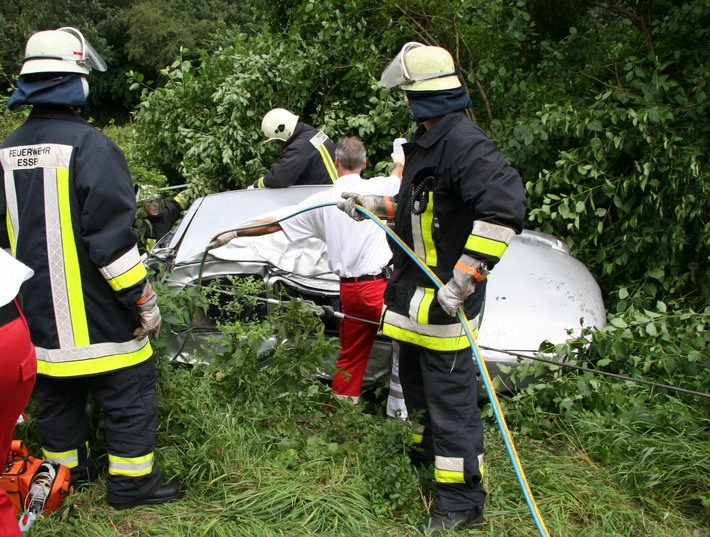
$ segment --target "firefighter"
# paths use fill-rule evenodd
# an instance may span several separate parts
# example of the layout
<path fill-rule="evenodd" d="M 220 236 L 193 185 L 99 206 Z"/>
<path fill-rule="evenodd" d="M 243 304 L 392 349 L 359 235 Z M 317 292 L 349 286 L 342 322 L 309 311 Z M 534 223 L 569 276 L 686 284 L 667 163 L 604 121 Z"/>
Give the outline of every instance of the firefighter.
<path fill-rule="evenodd" d="M 70 467 L 72 484 L 97 478 L 98 463 L 91 453 L 85 404 L 90 393 L 105 411 L 105 433 L 108 455 L 107 501 L 116 509 L 173 501 L 184 495 L 178 480 L 167 483 L 160 468 L 153 462 L 157 415 L 156 372 L 149 335 L 158 334 L 161 320 L 159 309 L 136 245 L 137 235 L 132 229 L 137 205 L 131 177 L 123 152 L 111 140 L 80 117 L 79 110 L 85 106 L 88 89 L 86 77 L 92 69 L 106 71 L 106 64 L 76 28 L 65 27 L 36 33 L 29 38 L 17 86 L 7 105 L 13 110 L 25 104 L 33 107 L 27 120 L 9 136 L 0 149 L 0 166 L 4 180 L 0 195 L 0 244 L 10 247 L 12 254 L 35 271 L 31 283 L 22 286 L 24 309 L 37 355 L 38 421 L 43 458 Z"/>
<path fill-rule="evenodd" d="M 261 129 L 268 142 L 273 140 L 282 146 L 280 157 L 267 174 L 250 186 L 257 188 L 270 187 L 277 188 L 305 184 L 334 184 L 338 177 L 334 162 L 335 145 L 325 133 L 299 120 L 298 116 L 283 108 L 276 108 L 269 111 L 263 118 Z"/>
<path fill-rule="evenodd" d="M 396 199 L 395 231 L 445 285 L 438 289 L 402 248 L 395 249 L 393 273 L 386 290 L 382 332 L 400 342 L 399 374 L 408 416 L 421 416 L 410 457 L 415 464 L 433 465 L 436 494 L 434 508 L 420 529 L 424 533 L 453 529 L 460 531 L 482 523 L 486 494 L 483 484 L 483 426 L 478 406 L 477 372 L 469 342 L 456 316 L 461 307 L 474 330 L 478 325 L 484 302 L 487 276 L 500 259 L 512 238 L 522 230 L 527 205 L 520 174 L 507 163 L 499 150 L 465 112 L 472 105 L 465 86 L 459 81 L 451 54 L 443 48 L 412 42 L 406 44 L 382 74 L 381 83 L 388 88 L 402 86 L 408 107 L 418 126 L 412 141 L 404 145 L 405 161 L 402 184 Z M 382 197 L 344 193 L 340 208 L 359 218 L 355 203 L 380 216 L 392 208 Z"/>
<path fill-rule="evenodd" d="M 189 207 L 189 199 L 185 193 L 179 193 L 173 198 L 166 201 L 159 195 L 144 203 L 144 207 L 145 217 L 136 221 L 136 230 L 139 236 L 139 251 L 141 254 L 150 252 L 160 238 L 167 234 L 180 217 L 183 211 Z"/>

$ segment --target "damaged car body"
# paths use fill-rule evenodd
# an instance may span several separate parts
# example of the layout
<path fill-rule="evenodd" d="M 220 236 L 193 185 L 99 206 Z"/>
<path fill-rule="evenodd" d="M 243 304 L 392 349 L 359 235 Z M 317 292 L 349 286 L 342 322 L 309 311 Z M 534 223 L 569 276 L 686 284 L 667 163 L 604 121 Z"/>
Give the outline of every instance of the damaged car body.
<path fill-rule="evenodd" d="M 290 242 L 282 232 L 258 237 L 241 237 L 218 249 L 205 253 L 205 247 L 214 236 L 250 221 L 268 216 L 285 218 L 295 210 L 294 206 L 309 196 L 329 186 L 297 186 L 280 189 L 254 189 L 231 191 L 205 196 L 194 202 L 176 229 L 156 243 L 146 264 L 152 268 L 160 266 L 166 282 L 179 287 L 191 286 L 232 277 L 254 277 L 263 281 L 266 290 L 261 315 L 286 296 L 307 301 L 315 311 L 328 312 L 338 305 L 339 279 L 328 268 L 326 244 L 316 238 Z M 511 369 L 528 360 L 519 356 L 535 354 L 543 342 L 558 344 L 578 335 L 587 327 L 603 327 L 606 323 L 606 314 L 599 287 L 588 269 L 571 255 L 566 244 L 550 235 L 526 230 L 512 240 L 505 254 L 489 277 L 485 306 L 477 342 L 492 379 L 497 376 L 505 390 L 514 388 L 509 379 Z M 386 385 L 397 344 L 379 333 L 370 356 L 362 388 Z M 195 351 L 208 345 L 209 338 L 218 328 L 210 319 L 201 319 L 191 331 L 189 339 L 174 333 L 167 349 L 172 359 L 189 362 L 194 360 Z M 323 358 L 323 367 L 314 374 L 329 381 L 338 352 Z M 325 313 L 322 318 L 326 335 L 338 338 L 337 320 Z M 259 352 L 266 357 L 280 343 L 275 335 L 264 342 Z"/>

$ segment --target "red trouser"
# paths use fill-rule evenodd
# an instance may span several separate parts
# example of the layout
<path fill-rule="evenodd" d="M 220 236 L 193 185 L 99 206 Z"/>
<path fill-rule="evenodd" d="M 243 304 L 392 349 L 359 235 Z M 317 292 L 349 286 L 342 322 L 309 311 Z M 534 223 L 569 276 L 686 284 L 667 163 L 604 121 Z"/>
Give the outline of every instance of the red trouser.
<path fill-rule="evenodd" d="M 0 391 L 3 395 L 2 411 L 0 413 L 0 472 L 5 470 L 8 460 L 16 422 L 25 407 L 34 384 L 37 366 L 36 362 L 35 349 L 31 342 L 28 328 L 24 317 L 19 313 L 19 317 L 0 326 Z M 13 537 L 21 535 L 13 506 L 4 489 L 0 487 L 0 537 Z M 1 308 L 10 309 L 16 305 L 11 303 Z"/>
<path fill-rule="evenodd" d="M 340 282 L 341 311 L 346 316 L 341 323 L 339 332 L 341 348 L 340 356 L 336 363 L 336 370 L 333 376 L 332 389 L 336 395 L 350 397 L 356 402 L 360 394 L 362 382 L 371 350 L 378 330 L 378 325 L 353 319 L 348 316 L 369 320 L 379 324 L 382 311 L 384 293 L 387 283 L 386 278 L 361 282 Z"/>

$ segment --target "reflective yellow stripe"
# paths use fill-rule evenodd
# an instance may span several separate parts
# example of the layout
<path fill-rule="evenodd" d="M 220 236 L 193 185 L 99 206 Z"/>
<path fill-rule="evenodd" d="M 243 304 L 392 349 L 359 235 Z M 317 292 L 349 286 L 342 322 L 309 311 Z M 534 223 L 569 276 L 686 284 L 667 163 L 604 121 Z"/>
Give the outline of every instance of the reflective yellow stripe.
<path fill-rule="evenodd" d="M 460 471 L 455 471 L 435 469 L 434 474 L 435 481 L 438 483 L 459 484 L 465 483 L 464 473 Z"/>
<path fill-rule="evenodd" d="M 185 193 L 178 193 L 174 198 L 175 202 L 184 210 L 185 209 L 189 206 L 189 202 L 187 198 L 184 194 Z"/>
<path fill-rule="evenodd" d="M 120 475 L 134 477 L 148 475 L 152 472 L 154 457 L 153 452 L 143 456 L 130 458 L 128 457 L 121 457 L 109 454 L 109 475 Z"/>
<path fill-rule="evenodd" d="M 322 143 L 316 147 L 316 148 L 320 154 L 327 171 L 333 183 L 337 182 L 338 176 L 337 171 L 335 167 L 334 163 L 324 143 Z"/>
<path fill-rule="evenodd" d="M 107 280 L 113 290 L 118 291 L 128 288 L 144 279 L 147 275 L 146 269 L 142 262 L 139 262 L 129 270 L 118 276 Z"/>
<path fill-rule="evenodd" d="M 56 171 L 58 206 L 61 231 L 65 278 L 66 282 L 74 345 L 78 347 L 90 344 L 89 331 L 83 294 L 82 281 L 76 243 L 72 225 L 69 185 L 69 169 L 63 168 Z"/>
<path fill-rule="evenodd" d="M 417 322 L 423 324 L 427 324 L 429 321 L 429 316 L 430 308 L 435 296 L 435 292 L 433 288 L 423 288 L 424 294 L 419 305 L 417 312 Z"/>
<path fill-rule="evenodd" d="M 422 425 L 418 425 L 416 429 L 417 430 L 412 431 L 412 438 L 415 445 L 421 445 L 423 441 L 423 437 L 425 429 Z"/>
<path fill-rule="evenodd" d="M 53 452 L 42 448 L 43 458 L 49 461 L 61 464 L 70 468 L 74 468 L 78 466 L 78 450 L 75 449 L 63 452 Z"/>
<path fill-rule="evenodd" d="M 501 258 L 507 249 L 507 243 L 497 241 L 478 236 L 471 235 L 466 242 L 465 249 L 490 256 Z"/>
<path fill-rule="evenodd" d="M 438 262 L 438 257 L 433 235 L 434 213 L 434 197 L 433 192 L 429 192 L 427 208 L 421 216 L 421 232 L 424 251 L 423 261 L 429 266 L 436 266 Z"/>
<path fill-rule="evenodd" d="M 7 231 L 9 239 L 11 253 L 14 257 L 16 254 L 16 246 L 14 228 L 13 228 L 9 210 L 6 213 L 6 223 Z"/>
<path fill-rule="evenodd" d="M 152 356 L 153 352 L 152 348 L 147 338 L 145 345 L 137 351 L 82 360 L 58 362 L 50 362 L 41 359 L 41 355 L 42 349 L 38 349 L 37 373 L 55 377 L 71 377 L 98 374 L 116 370 L 138 364 L 148 359 Z"/>
<path fill-rule="evenodd" d="M 439 337 L 419 334 L 415 332 L 385 323 L 383 325 L 383 334 L 398 341 L 415 344 L 432 350 L 449 351 L 461 350 L 469 347 L 469 343 L 466 335 L 455 337 Z"/>
<path fill-rule="evenodd" d="M 435 455 L 435 470 L 434 474 L 436 483 L 464 483 L 464 459 L 460 457 L 454 457 Z"/>

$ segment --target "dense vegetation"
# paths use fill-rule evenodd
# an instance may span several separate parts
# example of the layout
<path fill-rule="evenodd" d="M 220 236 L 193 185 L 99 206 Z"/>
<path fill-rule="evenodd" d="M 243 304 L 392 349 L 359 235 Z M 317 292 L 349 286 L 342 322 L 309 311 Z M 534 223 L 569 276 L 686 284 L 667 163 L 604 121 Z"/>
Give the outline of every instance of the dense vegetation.
<path fill-rule="evenodd" d="M 385 169 L 392 139 L 413 132 L 399 90 L 384 90 L 377 82 L 382 69 L 406 40 L 443 45 L 453 52 L 472 96 L 476 118 L 523 176 L 529 198 L 529 228 L 549 232 L 565 240 L 600 281 L 610 324 L 554 350 L 576 355 L 579 365 L 706 393 L 710 384 L 710 243 L 708 153 L 710 5 L 702 0 L 575 0 L 559 4 L 536 0 L 456 2 L 333 0 L 255 1 L 236 8 L 232 2 L 125 2 L 66 2 L 5 3 L 0 11 L 6 30 L 0 38 L 0 62 L 9 86 L 24 41 L 31 30 L 71 23 L 80 26 L 113 67 L 109 73 L 92 75 L 92 116 L 101 124 L 137 103 L 130 125 L 107 129 L 127 151 L 134 173 L 155 182 L 187 183 L 193 195 L 243 187 L 265 172 L 277 148 L 260 142 L 260 117 L 274 105 L 289 108 L 336 139 L 357 134 L 367 143 L 373 174 Z M 325 387 L 307 382 L 308 361 L 319 349 L 295 346 L 272 368 L 256 369 L 251 345 L 269 325 L 225 325 L 220 371 L 163 369 L 160 456 L 169 471 L 184 477 L 191 491 L 185 503 L 125 516 L 83 508 L 99 503 L 100 485 L 81 493 L 36 532 L 41 535 L 153 535 L 410 534 L 428 494 L 396 449 L 407 437 L 401 426 L 382 419 L 377 397 L 359 413 L 342 408 L 333 419 L 324 418 Z M 552 535 L 708 535 L 710 531 L 710 405 L 705 397 L 544 365 L 520 368 L 540 380 L 502 402 L 533 487 Z M 521 536 L 535 533 L 486 405 L 492 474 L 487 483 L 491 496 L 487 534 Z M 167 290 L 160 296 L 168 322 L 181 325 L 208 297 L 191 289 L 186 296 L 170 296 Z M 284 311 L 303 334 L 320 332 L 301 311 Z M 0 125 L 5 133 L 19 118 L 3 116 Z"/>

